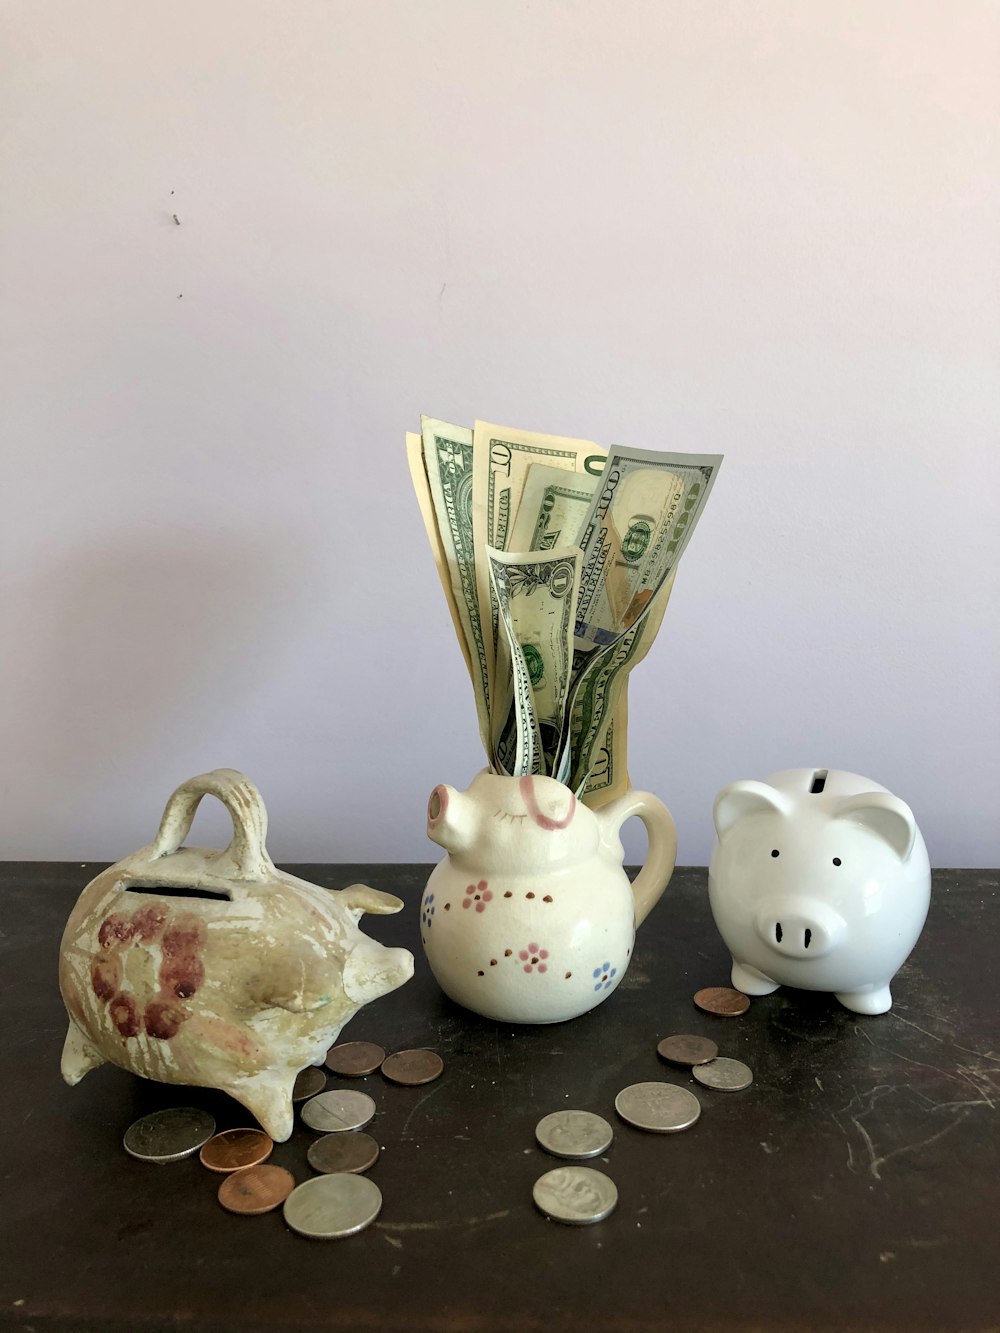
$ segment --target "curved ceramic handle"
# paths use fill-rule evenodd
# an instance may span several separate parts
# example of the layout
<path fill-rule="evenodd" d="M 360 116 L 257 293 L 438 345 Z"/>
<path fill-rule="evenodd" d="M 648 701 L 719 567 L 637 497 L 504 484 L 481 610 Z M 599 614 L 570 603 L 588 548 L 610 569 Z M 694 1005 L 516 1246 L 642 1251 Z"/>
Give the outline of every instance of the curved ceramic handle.
<path fill-rule="evenodd" d="M 183 782 L 169 798 L 156 837 L 150 847 L 152 861 L 178 852 L 189 831 L 202 796 L 214 795 L 227 807 L 233 823 L 233 838 L 226 852 L 219 855 L 231 859 L 236 878 L 250 880 L 269 878 L 275 870 L 266 850 L 267 813 L 260 794 L 254 783 L 240 772 L 230 769 L 218 769 Z"/>
<path fill-rule="evenodd" d="M 667 807 L 650 792 L 631 791 L 594 812 L 601 823 L 605 838 L 618 832 L 625 821 L 632 816 L 640 817 L 646 828 L 648 837 L 648 847 L 646 859 L 632 886 L 637 924 L 641 924 L 661 896 L 671 877 L 676 860 L 677 840 L 675 823 Z"/>

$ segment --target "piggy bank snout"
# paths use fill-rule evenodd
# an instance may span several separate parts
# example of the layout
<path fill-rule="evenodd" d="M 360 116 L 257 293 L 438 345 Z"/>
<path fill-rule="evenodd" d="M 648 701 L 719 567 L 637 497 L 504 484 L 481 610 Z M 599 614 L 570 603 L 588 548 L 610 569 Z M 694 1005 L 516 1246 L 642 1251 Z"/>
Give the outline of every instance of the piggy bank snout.
<path fill-rule="evenodd" d="M 840 942 L 846 931 L 846 922 L 838 913 L 821 901 L 804 896 L 783 895 L 767 899 L 759 905 L 753 921 L 756 932 L 763 943 L 784 957 L 807 960 L 820 958 L 830 953 Z"/>

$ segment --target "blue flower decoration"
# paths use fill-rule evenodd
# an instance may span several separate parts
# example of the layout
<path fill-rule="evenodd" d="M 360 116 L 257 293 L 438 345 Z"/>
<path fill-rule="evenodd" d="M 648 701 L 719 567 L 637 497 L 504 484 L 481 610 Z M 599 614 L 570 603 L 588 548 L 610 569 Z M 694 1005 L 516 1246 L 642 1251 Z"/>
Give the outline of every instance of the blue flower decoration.
<path fill-rule="evenodd" d="M 422 913 L 422 923 L 429 929 L 432 923 L 432 918 L 435 912 L 434 901 L 436 896 L 431 892 L 424 901 Z"/>
<path fill-rule="evenodd" d="M 617 973 L 617 968 L 612 967 L 609 961 L 605 960 L 601 965 L 594 969 L 593 974 L 595 981 L 594 988 L 595 992 L 608 989 L 612 984 L 613 980 Z"/>

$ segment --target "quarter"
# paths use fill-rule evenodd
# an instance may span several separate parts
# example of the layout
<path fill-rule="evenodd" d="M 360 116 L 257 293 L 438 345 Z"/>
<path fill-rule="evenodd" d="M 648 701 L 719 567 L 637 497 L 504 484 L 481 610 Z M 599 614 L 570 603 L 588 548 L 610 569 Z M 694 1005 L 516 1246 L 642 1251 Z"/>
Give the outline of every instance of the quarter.
<path fill-rule="evenodd" d="M 267 1164 L 254 1166 L 234 1172 L 223 1179 L 218 1192 L 219 1203 L 228 1211 L 244 1215 L 259 1215 L 273 1210 L 283 1203 L 295 1186 L 294 1177 L 282 1167 Z"/>
<path fill-rule="evenodd" d="M 140 1160 L 160 1163 L 179 1160 L 194 1154 L 215 1132 L 216 1126 L 214 1118 L 206 1112 L 196 1108 L 176 1107 L 157 1111 L 140 1118 L 129 1127 L 123 1138 L 123 1146 L 128 1153 Z"/>
<path fill-rule="evenodd" d="M 322 1070 L 316 1067 L 311 1066 L 304 1069 L 296 1076 L 291 1095 L 293 1102 L 307 1099 L 316 1095 L 326 1087 L 326 1075 Z"/>
<path fill-rule="evenodd" d="M 302 1120 L 310 1128 L 322 1133 L 340 1132 L 359 1129 L 369 1123 L 375 1114 L 376 1106 L 374 1100 L 368 1095 L 358 1091 L 338 1089 L 321 1093 L 304 1104 L 301 1113 Z"/>
<path fill-rule="evenodd" d="M 729 988 L 719 987 L 710 987 L 698 991 L 693 998 L 696 1006 L 707 1012 L 720 1016 L 728 1017 L 741 1015 L 749 1010 L 750 1004 L 749 998 L 743 993 Z"/>
<path fill-rule="evenodd" d="M 355 1041 L 333 1046 L 327 1053 L 326 1064 L 331 1071 L 339 1075 L 352 1077 L 367 1075 L 377 1070 L 386 1058 L 385 1051 L 379 1046 L 370 1042 Z"/>
<path fill-rule="evenodd" d="M 311 1179 L 296 1187 L 284 1202 L 284 1218 L 289 1227 L 304 1236 L 320 1239 L 342 1238 L 359 1232 L 376 1220 L 382 1205 L 382 1195 L 377 1186 L 366 1177 L 354 1174 L 326 1174 Z"/>
<path fill-rule="evenodd" d="M 583 1110 L 567 1109 L 551 1113 L 543 1118 L 536 1127 L 536 1140 L 544 1150 L 554 1156 L 570 1159 L 584 1159 L 598 1156 L 610 1146 L 613 1140 L 613 1129 L 602 1116 Z"/>
<path fill-rule="evenodd" d="M 315 1171 L 322 1173 L 363 1173 L 376 1163 L 379 1156 L 379 1146 L 374 1138 L 363 1132 L 330 1133 L 312 1142 L 307 1151 L 308 1162 Z"/>
<path fill-rule="evenodd" d="M 718 1055 L 718 1045 L 709 1039 L 693 1035 L 679 1034 L 667 1037 L 660 1041 L 657 1047 L 657 1051 L 661 1058 L 671 1063 L 690 1067 L 707 1063 Z"/>
<path fill-rule="evenodd" d="M 261 1130 L 248 1128 L 237 1128 L 221 1132 L 206 1142 L 201 1150 L 200 1160 L 207 1169 L 220 1173 L 227 1173 L 258 1165 L 269 1157 L 273 1149 L 273 1140 Z"/>
<path fill-rule="evenodd" d="M 395 1083 L 411 1086 L 416 1086 L 430 1082 L 440 1076 L 444 1068 L 443 1060 L 436 1052 L 424 1049 L 414 1049 L 397 1052 L 387 1057 L 381 1067 L 383 1075 Z"/>
<path fill-rule="evenodd" d="M 723 1057 L 692 1070 L 694 1078 L 705 1086 L 719 1091 L 732 1092 L 743 1090 L 753 1083 L 753 1074 L 749 1067 L 740 1061 Z"/>
<path fill-rule="evenodd" d="M 563 1166 L 547 1172 L 534 1183 L 533 1196 L 536 1206 L 553 1220 L 572 1225 L 586 1225 L 595 1223 L 607 1218 L 617 1205 L 618 1193 L 614 1182 L 605 1174 L 592 1168 L 577 1166 Z"/>
<path fill-rule="evenodd" d="M 669 1133 L 682 1131 L 694 1125 L 700 1116 L 701 1108 L 697 1097 L 687 1089 L 667 1082 L 641 1082 L 621 1090 L 615 1100 L 615 1108 L 620 1117 L 637 1128 L 656 1133 Z"/>

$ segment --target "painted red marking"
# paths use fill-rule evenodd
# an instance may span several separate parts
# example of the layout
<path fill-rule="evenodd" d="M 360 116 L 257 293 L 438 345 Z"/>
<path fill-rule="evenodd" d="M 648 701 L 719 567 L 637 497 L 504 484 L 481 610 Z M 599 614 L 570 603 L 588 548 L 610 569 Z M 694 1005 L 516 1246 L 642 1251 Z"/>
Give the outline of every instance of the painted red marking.
<path fill-rule="evenodd" d="M 109 1006 L 109 1014 L 114 1025 L 121 1036 L 128 1038 L 137 1036 L 141 1030 L 141 1025 L 136 1003 L 130 995 L 121 992 L 111 1002 Z"/>
<path fill-rule="evenodd" d="M 130 920 L 116 913 L 111 913 L 102 923 L 98 933 L 98 940 L 103 950 L 107 949 L 117 941 L 125 942 L 132 937 L 132 926 Z"/>
<path fill-rule="evenodd" d="M 162 945 L 163 953 L 165 958 L 186 956 L 194 953 L 204 943 L 205 933 L 204 922 L 189 912 L 175 918 L 169 929 L 163 934 Z"/>
<path fill-rule="evenodd" d="M 132 917 L 132 933 L 144 942 L 149 942 L 160 933 L 169 915 L 169 908 L 163 902 L 153 902 L 137 910 Z"/>
<path fill-rule="evenodd" d="M 158 1039 L 168 1040 L 175 1036 L 181 1025 L 188 1016 L 186 1010 L 176 1003 L 154 1000 L 147 1005 L 143 1016 L 146 1030 L 149 1036 Z"/>
<path fill-rule="evenodd" d="M 187 999 L 194 995 L 204 980 L 205 972 L 204 966 L 198 956 L 186 956 L 178 958 L 165 959 L 159 973 L 162 991 L 170 992 L 179 999 Z"/>
<path fill-rule="evenodd" d="M 106 1002 L 110 1000 L 117 992 L 122 980 L 122 969 L 120 961 L 116 956 L 109 957 L 104 955 L 99 955 L 93 961 L 91 967 L 91 984 L 97 998 Z"/>
<path fill-rule="evenodd" d="M 539 827 L 547 831 L 552 831 L 564 829 L 569 825 L 575 812 L 576 800 L 575 795 L 570 792 L 570 802 L 567 814 L 562 820 L 557 820 L 543 813 L 538 806 L 535 796 L 533 783 L 534 779 L 530 776 L 524 776 L 519 779 L 521 794 L 529 813 Z"/>

